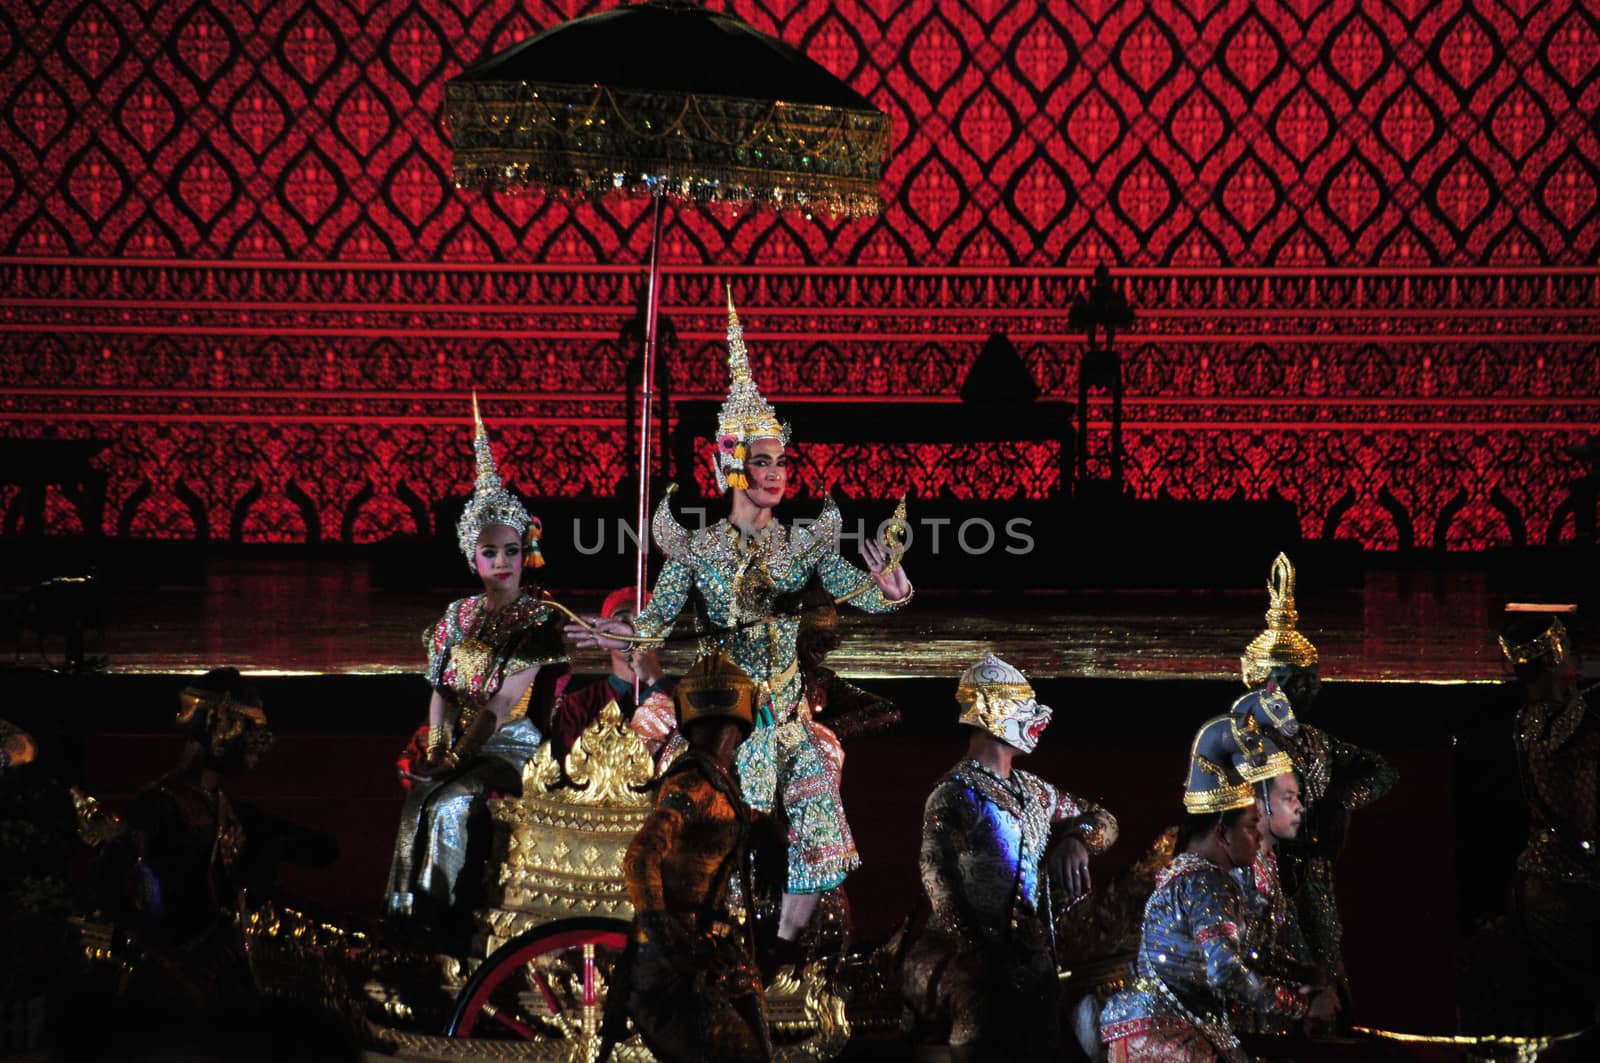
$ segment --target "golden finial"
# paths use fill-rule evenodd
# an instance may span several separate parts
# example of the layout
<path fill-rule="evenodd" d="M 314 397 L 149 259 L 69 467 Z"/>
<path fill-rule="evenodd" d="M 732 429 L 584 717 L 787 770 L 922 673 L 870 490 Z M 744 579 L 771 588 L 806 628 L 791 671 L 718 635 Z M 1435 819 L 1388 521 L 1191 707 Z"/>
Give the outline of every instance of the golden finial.
<path fill-rule="evenodd" d="M 885 549 L 888 558 L 883 570 L 886 574 L 898 567 L 907 549 L 906 545 L 909 534 L 907 515 L 907 495 L 903 493 L 898 502 L 891 516 L 885 523 L 880 532 L 880 543 Z"/>
<path fill-rule="evenodd" d="M 1295 598 L 1295 569 L 1285 553 L 1280 552 L 1273 561 L 1268 580 L 1269 608 L 1266 614 L 1267 628 L 1249 643 L 1241 660 L 1242 675 L 1246 685 L 1253 688 L 1264 684 L 1274 668 L 1290 665 L 1308 667 L 1318 662 L 1316 647 L 1297 629 L 1298 617 Z"/>

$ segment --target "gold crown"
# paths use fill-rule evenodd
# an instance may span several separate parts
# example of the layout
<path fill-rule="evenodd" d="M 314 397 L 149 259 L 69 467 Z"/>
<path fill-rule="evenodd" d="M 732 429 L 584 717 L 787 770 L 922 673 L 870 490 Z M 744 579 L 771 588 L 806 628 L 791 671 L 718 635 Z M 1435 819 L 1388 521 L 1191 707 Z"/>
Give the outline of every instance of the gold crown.
<path fill-rule="evenodd" d="M 773 407 L 762 395 L 753 379 L 741 326 L 733 302 L 730 285 L 728 289 L 728 313 L 727 336 L 730 391 L 719 411 L 718 422 L 717 454 L 715 467 L 720 487 L 748 488 L 748 479 L 744 464 L 749 455 L 749 443 L 759 439 L 776 439 L 787 446 L 790 436 L 789 426 L 779 423 Z"/>
<path fill-rule="evenodd" d="M 701 656 L 681 678 L 676 687 L 676 707 L 680 728 L 694 720 L 709 718 L 728 718 L 744 723 L 747 728 L 754 728 L 756 689 L 755 681 L 724 652 Z"/>
<path fill-rule="evenodd" d="M 1298 613 L 1295 606 L 1295 570 L 1286 555 L 1280 552 L 1273 562 L 1268 580 L 1269 608 L 1266 614 L 1267 628 L 1250 642 L 1240 659 L 1244 683 L 1251 688 L 1264 684 L 1273 669 L 1289 665 L 1307 667 L 1318 663 L 1317 648 L 1297 629 Z"/>
<path fill-rule="evenodd" d="M 1570 636 L 1559 615 L 1555 615 L 1546 629 L 1538 635 L 1522 642 L 1512 643 L 1502 636 L 1497 640 L 1506 658 L 1512 665 L 1523 665 L 1547 658 L 1552 665 L 1560 664 L 1570 650 Z M 1533 613 L 1576 614 L 1577 606 L 1568 604 L 1507 603 L 1506 613 Z"/>
<path fill-rule="evenodd" d="M 472 400 L 474 424 L 475 478 L 473 493 L 457 523 L 458 545 L 468 562 L 469 568 L 475 569 L 473 559 L 477 553 L 479 536 L 485 528 L 501 525 L 513 527 L 522 539 L 525 552 L 524 564 L 542 568 L 544 561 L 537 542 L 543 532 L 540 522 L 530 516 L 521 502 L 504 487 L 498 471 L 486 429 L 481 417 L 475 391 Z"/>

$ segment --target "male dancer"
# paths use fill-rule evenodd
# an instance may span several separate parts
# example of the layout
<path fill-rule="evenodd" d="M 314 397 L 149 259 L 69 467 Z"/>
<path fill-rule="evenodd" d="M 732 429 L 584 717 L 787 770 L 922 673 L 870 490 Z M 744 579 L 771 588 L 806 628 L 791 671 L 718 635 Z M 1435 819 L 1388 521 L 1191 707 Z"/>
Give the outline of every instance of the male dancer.
<path fill-rule="evenodd" d="M 1247 915 L 1243 895 L 1231 871 L 1251 864 L 1260 845 L 1259 815 L 1251 783 L 1241 771 L 1265 780 L 1288 769 L 1281 754 L 1225 716 L 1203 724 L 1191 748 L 1189 779 L 1184 798 L 1186 813 L 1178 831 L 1182 850 L 1157 876 L 1155 890 L 1147 902 L 1133 982 L 1109 1001 L 1101 1016 L 1101 1032 L 1111 1063 L 1203 1063 L 1248 1061 L 1231 1027 L 1229 1011 L 1238 1006 L 1291 1019 L 1331 1019 L 1338 1004 L 1331 990 L 1320 991 L 1257 973 L 1241 941 Z"/>
<path fill-rule="evenodd" d="M 1297 628 L 1298 613 L 1295 607 L 1295 569 L 1281 552 L 1272 565 L 1268 586 L 1270 598 L 1266 629 L 1251 642 L 1241 657 L 1242 676 L 1250 691 L 1235 702 L 1229 713 L 1241 721 L 1251 721 L 1289 756 L 1300 783 L 1304 813 L 1301 831 L 1278 847 L 1279 876 L 1304 934 L 1307 947 L 1306 960 L 1332 977 L 1347 1008 L 1350 989 L 1342 960 L 1342 926 L 1335 898 L 1333 864 L 1344 845 L 1351 813 L 1383 797 L 1393 786 L 1398 776 L 1384 757 L 1339 739 L 1305 722 L 1320 690 L 1317 649 Z"/>
<path fill-rule="evenodd" d="M 746 929 L 734 925 L 727 910 L 729 879 L 744 874 L 756 816 L 745 802 L 732 772 L 735 749 L 754 727 L 755 683 L 728 656 L 720 654 L 700 658 L 683 677 L 677 689 L 678 724 L 689 745 L 663 777 L 653 810 L 626 852 L 623 868 L 635 914 L 627 950 L 608 999 L 605 1036 L 612 1044 L 626 1036 L 625 1018 L 631 1020 L 655 1058 L 668 1062 L 763 1061 L 771 1058 L 763 992 Z"/>
<path fill-rule="evenodd" d="M 1116 818 L 1098 805 L 1060 790 L 1032 774 L 1013 767 L 1014 758 L 1031 753 L 1052 716 L 1021 672 L 990 653 L 966 670 L 956 691 L 961 723 L 969 728 L 967 756 L 937 783 L 926 804 L 921 855 L 922 880 L 933 911 L 926 931 L 906 956 L 904 989 L 913 1017 L 931 1025 L 950 1024 L 949 1044 L 952 1060 L 1058 1060 L 1061 1050 L 1059 1004 L 1045 866 L 1047 847 L 1055 840 L 1049 868 L 1065 885 L 1068 896 L 1079 897 L 1090 889 L 1089 857 L 1104 852 L 1117 838 Z"/>

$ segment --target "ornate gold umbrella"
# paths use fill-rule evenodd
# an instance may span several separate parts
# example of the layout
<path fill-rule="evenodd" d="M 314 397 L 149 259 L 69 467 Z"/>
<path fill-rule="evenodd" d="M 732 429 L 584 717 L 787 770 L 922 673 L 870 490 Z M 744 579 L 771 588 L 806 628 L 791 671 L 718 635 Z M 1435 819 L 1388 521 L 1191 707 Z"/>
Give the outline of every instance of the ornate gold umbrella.
<path fill-rule="evenodd" d="M 477 63 L 446 84 L 446 121 L 453 143 L 453 171 L 457 186 L 515 190 L 535 186 L 576 194 L 639 193 L 653 197 L 645 324 L 639 467 L 637 594 L 643 599 L 648 541 L 649 450 L 660 284 L 658 255 L 664 199 L 749 203 L 856 217 L 877 214 L 889 129 L 888 116 L 791 46 L 732 15 L 678 0 L 651 0 L 564 22 Z"/>

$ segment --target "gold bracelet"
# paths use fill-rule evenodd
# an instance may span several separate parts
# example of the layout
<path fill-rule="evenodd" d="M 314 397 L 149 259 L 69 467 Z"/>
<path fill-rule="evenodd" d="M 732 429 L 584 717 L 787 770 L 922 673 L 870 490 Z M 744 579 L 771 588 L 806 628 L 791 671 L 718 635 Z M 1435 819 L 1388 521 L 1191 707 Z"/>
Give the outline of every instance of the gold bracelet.
<path fill-rule="evenodd" d="M 888 599 L 886 596 L 884 604 L 888 606 L 895 607 L 903 606 L 911 601 L 915 594 L 915 590 L 914 586 L 910 586 L 904 596 L 898 599 Z"/>
<path fill-rule="evenodd" d="M 430 725 L 428 729 L 426 751 L 427 755 L 431 757 L 440 755 L 446 748 L 448 736 L 448 730 L 443 725 Z"/>

